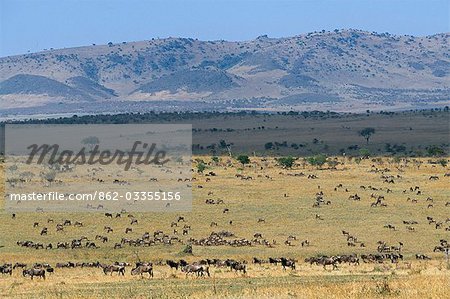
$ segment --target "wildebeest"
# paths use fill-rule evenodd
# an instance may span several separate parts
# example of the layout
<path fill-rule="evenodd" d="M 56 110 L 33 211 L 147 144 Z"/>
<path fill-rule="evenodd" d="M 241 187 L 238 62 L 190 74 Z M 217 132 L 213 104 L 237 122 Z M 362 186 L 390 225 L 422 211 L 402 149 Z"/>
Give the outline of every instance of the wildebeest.
<path fill-rule="evenodd" d="M 276 264 L 281 263 L 281 259 L 279 258 L 269 258 L 269 263 L 271 264 L 273 264 L 278 265 Z"/>
<path fill-rule="evenodd" d="M 193 264 L 189 265 L 187 265 L 182 268 L 182 271 L 186 273 L 186 277 L 191 273 L 196 273 L 197 275 L 197 277 L 202 276 L 204 276 L 205 273 L 210 277 L 209 267 L 208 266 Z"/>
<path fill-rule="evenodd" d="M 166 260 L 166 264 L 171 268 L 175 268 L 177 271 L 180 265 L 179 262 L 177 262 L 170 260 Z"/>
<path fill-rule="evenodd" d="M 112 276 L 113 272 L 117 272 L 119 276 L 120 275 L 124 276 L 125 274 L 125 266 L 119 265 L 102 265 L 103 271 L 106 276 L 109 272 Z"/>
<path fill-rule="evenodd" d="M 45 281 L 45 270 L 43 269 L 37 269 L 33 268 L 31 269 L 27 269 L 23 270 L 22 274 L 24 277 L 29 276 L 30 276 L 32 280 L 34 277 L 35 276 L 43 278 Z"/>
<path fill-rule="evenodd" d="M 131 275 L 141 275 L 141 277 L 144 273 L 148 273 L 149 275 L 149 277 L 154 277 L 153 272 L 153 264 L 151 263 L 136 263 L 136 267 L 131 270 Z"/>
<path fill-rule="evenodd" d="M 18 268 L 25 268 L 27 265 L 28 264 L 16 262 L 13 267 L 13 269 Z"/>
<path fill-rule="evenodd" d="M 430 257 L 423 254 L 417 254 L 415 255 L 416 259 L 421 260 L 431 260 L 431 259 Z"/>
<path fill-rule="evenodd" d="M 6 264 L 1 266 L 0 267 L 0 273 L 3 274 L 9 274 L 11 277 L 13 268 L 11 264 Z"/>
<path fill-rule="evenodd" d="M 261 265 L 264 261 L 263 260 L 256 257 L 253 257 L 253 263 L 256 264 L 257 264 Z"/>
<path fill-rule="evenodd" d="M 315 264 L 319 265 L 323 265 L 323 266 L 325 270 L 327 265 L 331 265 L 333 266 L 333 270 L 336 269 L 337 269 L 337 265 L 338 259 L 335 257 L 319 256 L 321 257 L 316 257 L 306 258 L 305 261 L 306 262 L 310 263 L 311 265 L 315 263 Z"/>
<path fill-rule="evenodd" d="M 242 271 L 245 275 L 246 271 L 246 265 L 242 263 L 238 262 L 234 262 L 236 263 L 232 263 L 230 267 L 231 269 L 237 271 L 235 272 Z"/>
<path fill-rule="evenodd" d="M 291 259 L 289 259 L 282 257 L 281 260 L 281 264 L 283 268 L 283 270 L 286 270 L 286 267 L 290 267 L 293 270 L 295 270 L 296 266 L 295 268 L 295 260 Z"/>

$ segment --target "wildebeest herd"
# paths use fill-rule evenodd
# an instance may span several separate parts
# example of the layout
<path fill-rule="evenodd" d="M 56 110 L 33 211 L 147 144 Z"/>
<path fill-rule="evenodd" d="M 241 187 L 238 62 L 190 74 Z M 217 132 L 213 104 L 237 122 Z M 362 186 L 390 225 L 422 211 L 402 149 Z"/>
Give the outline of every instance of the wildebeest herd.
<path fill-rule="evenodd" d="M 430 230 L 437 230 L 441 236 L 450 230 L 450 219 L 433 213 L 433 207 L 448 208 L 450 204 L 435 200 L 429 184 L 442 182 L 446 177 L 436 175 L 425 180 L 428 184 L 423 186 L 418 182 L 406 182 L 407 173 L 399 166 L 390 166 L 402 174 L 391 175 L 392 170 L 372 164 L 367 171 L 377 179 L 371 183 L 359 183 L 352 185 L 332 179 L 333 186 L 325 186 L 324 173 L 313 169 L 307 174 L 290 169 L 280 171 L 272 166 L 271 176 L 257 173 L 250 175 L 228 175 L 227 179 L 232 180 L 245 187 L 249 184 L 270 184 L 277 180 L 300 180 L 314 190 L 307 195 L 305 207 L 312 212 L 307 216 L 312 226 L 320 226 L 328 222 L 332 211 L 336 206 L 345 205 L 351 208 L 360 205 L 372 213 L 383 213 L 383 209 L 397 205 L 392 194 L 397 194 L 403 204 L 423 204 L 423 209 L 428 215 L 422 218 L 412 217 L 406 212 L 401 220 L 392 220 L 376 224 L 393 236 L 383 240 L 374 240 L 353 231 L 350 226 L 337 228 L 336 239 L 342 254 L 323 254 L 317 244 L 319 237 L 312 235 L 300 234 L 290 231 L 283 233 L 281 228 L 274 236 L 267 226 L 282 227 L 272 220 L 281 212 L 271 205 L 266 213 L 252 214 L 252 218 L 247 218 L 248 211 L 237 217 L 237 210 L 246 208 L 236 204 L 237 200 L 221 194 L 219 187 L 208 189 L 209 185 L 224 176 L 223 171 L 233 170 L 234 166 L 228 162 L 214 168 L 222 168 L 208 175 L 196 174 L 196 183 L 202 193 L 196 204 L 196 209 L 208 209 L 214 217 L 197 216 L 196 212 L 165 216 L 164 228 L 149 229 L 148 218 L 140 214 L 133 214 L 123 210 L 117 213 L 99 212 L 95 217 L 101 218 L 102 226 L 95 226 L 84 219 L 70 219 L 74 216 L 48 216 L 41 212 L 27 224 L 19 213 L 9 218 L 21 225 L 28 225 L 34 231 L 32 237 L 15 241 L 17 246 L 28 252 L 36 252 L 35 260 L 39 259 L 39 251 L 56 255 L 60 252 L 92 252 L 108 249 L 112 257 L 123 252 L 129 253 L 138 250 L 190 246 L 213 250 L 220 248 L 228 248 L 237 254 L 220 255 L 210 254 L 216 258 L 203 258 L 187 253 L 183 259 L 148 259 L 144 262 L 131 257 L 125 262 L 87 261 L 27 264 L 20 262 L 2 260 L 0 271 L 5 277 L 20 271 L 23 277 L 48 279 L 54 273 L 62 269 L 91 268 L 110 276 L 159 277 L 156 270 L 165 268 L 183 275 L 208 278 L 214 274 L 213 268 L 239 275 L 248 275 L 255 270 L 268 272 L 274 269 L 299 272 L 309 268 L 332 271 L 337 271 L 345 265 L 357 267 L 362 264 L 399 263 L 405 259 L 405 250 L 410 243 L 404 242 L 401 234 L 417 234 L 424 222 Z M 438 256 L 445 257 L 450 247 L 445 235 L 434 243 L 428 243 L 425 251 L 408 252 L 408 256 L 420 261 L 435 259 L 431 254 L 444 253 Z M 294 189 L 280 188 L 278 197 L 287 201 L 294 197 Z M 251 258 L 242 258 L 238 251 L 249 249 L 265 252 L 259 256 L 255 255 Z M 299 250 L 309 250 L 318 248 L 315 254 L 303 253 Z M 262 161 L 256 164 L 264 168 L 266 164 Z M 199 225 L 205 226 L 202 231 L 198 232 Z M 242 232 L 243 226 L 248 226 L 248 231 Z M 273 254 L 280 248 L 283 254 Z M 402 181 L 402 188 L 395 188 Z"/>

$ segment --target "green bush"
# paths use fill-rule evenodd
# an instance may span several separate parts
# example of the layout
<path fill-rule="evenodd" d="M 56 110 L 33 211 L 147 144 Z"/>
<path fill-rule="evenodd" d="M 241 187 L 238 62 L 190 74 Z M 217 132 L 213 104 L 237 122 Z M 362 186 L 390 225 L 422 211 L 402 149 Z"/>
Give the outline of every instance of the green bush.
<path fill-rule="evenodd" d="M 287 157 L 282 157 L 277 159 L 278 164 L 283 167 L 286 168 L 292 168 L 292 167 L 297 159 L 298 158 L 296 158 L 289 156 Z"/>

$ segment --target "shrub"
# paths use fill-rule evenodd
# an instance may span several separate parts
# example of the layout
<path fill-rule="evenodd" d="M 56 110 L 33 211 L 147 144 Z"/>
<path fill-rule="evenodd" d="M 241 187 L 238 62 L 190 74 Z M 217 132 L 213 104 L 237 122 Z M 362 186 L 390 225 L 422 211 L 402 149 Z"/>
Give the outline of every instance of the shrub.
<path fill-rule="evenodd" d="M 320 155 L 317 155 L 310 157 L 307 158 L 307 161 L 310 165 L 320 167 L 324 165 L 327 161 L 327 157 L 323 154 L 318 154 Z"/>
<path fill-rule="evenodd" d="M 283 167 L 286 168 L 292 168 L 292 167 L 297 159 L 298 158 L 296 158 L 289 156 L 287 157 L 282 157 L 277 159 L 278 164 Z"/>
<path fill-rule="evenodd" d="M 239 155 L 236 159 L 244 166 L 246 165 L 244 164 L 249 164 L 250 162 L 250 160 L 248 156 L 246 155 Z"/>

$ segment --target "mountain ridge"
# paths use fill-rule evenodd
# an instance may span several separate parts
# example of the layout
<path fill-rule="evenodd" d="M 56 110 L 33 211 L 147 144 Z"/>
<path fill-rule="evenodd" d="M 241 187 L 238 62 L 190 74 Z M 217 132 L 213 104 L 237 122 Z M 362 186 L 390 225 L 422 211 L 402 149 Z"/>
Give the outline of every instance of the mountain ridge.
<path fill-rule="evenodd" d="M 272 38 L 263 35 L 249 41 L 202 41 L 190 38 L 170 38 L 70 48 L 0 58 L 0 109 L 12 109 L 20 107 L 18 99 L 34 96 L 45 98 L 45 103 L 99 102 L 110 101 L 133 101 L 145 103 L 168 100 L 221 102 L 228 101 L 233 109 L 233 100 L 264 100 L 253 108 L 278 110 L 291 109 L 336 108 L 343 111 L 352 111 L 366 106 L 375 109 L 387 109 L 394 107 L 438 106 L 448 104 L 450 69 L 449 33 L 443 33 L 424 37 L 402 36 L 358 30 L 334 30 L 317 32 L 282 38 Z M 11 78 L 24 75 L 45 77 L 56 82 L 47 81 L 47 90 L 40 88 L 32 93 L 23 82 L 11 87 Z M 57 83 L 64 84 L 72 92 L 66 92 L 64 87 Z M 36 106 L 42 105 L 42 101 L 37 101 Z M 75 85 L 72 78 L 78 78 Z M 34 105 L 31 99 L 28 106 Z"/>

